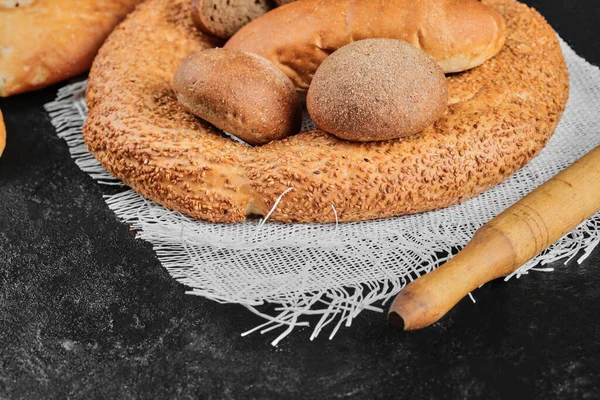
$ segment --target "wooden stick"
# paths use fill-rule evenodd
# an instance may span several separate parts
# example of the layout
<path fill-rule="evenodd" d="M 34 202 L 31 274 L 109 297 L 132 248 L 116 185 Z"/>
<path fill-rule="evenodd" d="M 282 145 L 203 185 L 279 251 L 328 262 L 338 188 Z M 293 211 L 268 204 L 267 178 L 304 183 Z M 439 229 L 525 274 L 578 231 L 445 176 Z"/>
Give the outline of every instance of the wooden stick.
<path fill-rule="evenodd" d="M 419 329 L 434 323 L 444 315 L 459 301 L 470 292 L 488 281 L 510 274 L 594 214 L 600 209 L 600 150 L 599 146 L 480 228 L 463 250 L 444 265 L 412 282 L 398 294 L 389 310 L 388 319 L 392 325 L 405 330 Z"/>

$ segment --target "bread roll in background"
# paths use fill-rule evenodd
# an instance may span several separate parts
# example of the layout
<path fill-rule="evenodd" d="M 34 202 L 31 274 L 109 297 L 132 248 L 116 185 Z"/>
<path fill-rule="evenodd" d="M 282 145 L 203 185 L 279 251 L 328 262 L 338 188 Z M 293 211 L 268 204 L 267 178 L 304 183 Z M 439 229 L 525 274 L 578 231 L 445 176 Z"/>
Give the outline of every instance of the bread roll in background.
<path fill-rule="evenodd" d="M 301 0 L 273 10 L 243 27 L 226 43 L 225 48 L 245 50 L 265 57 L 288 75 L 300 90 L 307 90 L 318 66 L 335 50 L 354 41 L 371 38 L 401 39 L 423 50 L 439 63 L 445 73 L 462 71 L 478 66 L 495 55 L 502 47 L 505 41 L 505 21 L 498 12 L 477 0 L 392 0 L 384 1 L 346 0 Z"/>
<path fill-rule="evenodd" d="M 193 0 L 192 5 L 192 18 L 197 28 L 206 34 L 225 40 L 229 38 L 242 27 L 246 24 L 264 14 L 274 7 L 272 0 Z"/>
<path fill-rule="evenodd" d="M 257 55 L 241 51 L 216 48 L 198 52 L 186 58 L 177 70 L 173 78 L 173 87 L 180 103 L 190 112 L 221 129 L 230 133 L 251 144 L 262 144 L 300 132 L 301 124 L 301 105 L 293 84 L 283 73 L 267 60 Z"/>
<path fill-rule="evenodd" d="M 98 50 L 112 29 L 142 0 L 9 0 L 0 2 L 0 97 L 6 96 L 42 88 L 49 85 L 77 75 L 89 69 Z"/>
<path fill-rule="evenodd" d="M 355 141 L 373 141 L 394 139 L 408 136 L 418 133 L 442 117 L 447 107 L 448 99 L 448 87 L 444 73 L 436 62 L 421 50 L 403 41 L 391 39 L 367 39 L 349 44 L 336 51 L 323 62 L 315 74 L 307 94 L 307 108 L 312 119 L 321 129 L 343 139 Z"/>

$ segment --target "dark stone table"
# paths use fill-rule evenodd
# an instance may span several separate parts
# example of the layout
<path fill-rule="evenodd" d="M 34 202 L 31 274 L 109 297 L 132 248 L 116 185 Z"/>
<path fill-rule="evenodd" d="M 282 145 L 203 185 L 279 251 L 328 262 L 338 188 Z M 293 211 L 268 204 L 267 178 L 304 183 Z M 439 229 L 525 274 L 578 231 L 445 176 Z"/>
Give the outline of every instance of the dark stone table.
<path fill-rule="evenodd" d="M 365 312 L 331 341 L 324 336 L 310 343 L 308 330 L 295 332 L 275 349 L 268 343 L 274 338 L 255 334 L 242 338 L 240 333 L 263 322 L 239 305 L 223 305 L 184 294 L 186 287 L 175 282 L 160 265 L 149 244 L 142 241 L 105 206 L 99 186 L 73 164 L 65 143 L 56 136 L 42 105 L 53 99 L 58 86 L 0 101 L 8 129 L 8 145 L 0 163 L 0 389 L 1 399 L 125 398 L 512 398 L 600 398 L 600 251 L 596 250 L 583 265 L 557 266 L 554 273 L 536 273 L 508 283 L 494 282 L 475 292 L 477 304 L 465 298 L 446 318 L 425 330 L 401 334 L 387 327 L 383 315 Z M 600 64 L 600 7 L 593 1 L 576 0 L 560 1 L 528 1 L 539 9 L 575 50 L 596 65 Z"/>

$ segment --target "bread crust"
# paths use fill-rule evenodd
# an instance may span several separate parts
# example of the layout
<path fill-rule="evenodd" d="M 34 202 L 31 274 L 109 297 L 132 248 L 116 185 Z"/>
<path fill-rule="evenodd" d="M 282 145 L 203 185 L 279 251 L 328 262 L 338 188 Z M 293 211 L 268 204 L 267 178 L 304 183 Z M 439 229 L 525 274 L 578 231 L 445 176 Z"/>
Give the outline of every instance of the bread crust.
<path fill-rule="evenodd" d="M 186 58 L 176 71 L 173 80 L 173 87 L 180 103 L 189 111 L 201 118 L 251 144 L 257 145 L 284 138 L 300 131 L 302 119 L 302 108 L 294 86 L 287 76 L 266 59 L 254 54 L 241 51 L 216 48 L 196 53 Z"/>
<path fill-rule="evenodd" d="M 448 77 L 449 104 L 446 116 L 419 134 L 399 140 L 358 144 L 337 139 L 319 130 L 309 131 L 259 147 L 251 148 L 234 142 L 184 110 L 176 99 L 170 84 L 174 72 L 183 59 L 195 52 L 216 45 L 193 28 L 188 0 L 149 0 L 113 32 L 98 54 L 90 73 L 87 97 L 89 115 L 84 130 L 84 138 L 90 150 L 107 169 L 143 196 L 195 218 L 218 222 L 239 222 L 254 214 L 265 215 L 284 191 L 291 188 L 270 216 L 272 220 L 286 222 L 335 222 L 334 206 L 340 221 L 357 221 L 427 211 L 461 202 L 500 183 L 530 161 L 547 143 L 560 119 L 568 98 L 568 73 L 556 34 L 537 12 L 513 0 L 490 0 L 485 2 L 500 12 L 507 21 L 507 40 L 504 49 L 495 57 L 477 68 Z"/>
<path fill-rule="evenodd" d="M 141 0 L 34 0 L 10 3 L 6 2 L 0 4 L 0 67 L 0 98 L 41 88 L 79 74 L 89 69 L 98 50 L 104 40 L 117 23 L 121 21 Z"/>
<path fill-rule="evenodd" d="M 6 143 L 6 130 L 1 109 L 0 111 L 0 157 L 2 156 Z"/>
<path fill-rule="evenodd" d="M 225 1 L 213 0 L 192 0 L 192 17 L 197 27 L 204 33 L 224 40 L 228 39 L 244 25 L 264 14 L 273 8 L 274 4 L 269 0 L 237 0 L 233 1 L 229 0 Z"/>
<path fill-rule="evenodd" d="M 323 62 L 316 73 L 307 94 L 306 105 L 311 118 L 319 128 L 342 139 L 357 141 L 389 140 L 412 135 L 420 132 L 443 116 L 448 102 L 447 82 L 443 72 L 436 62 L 420 50 L 404 41 L 378 38 L 361 40 L 347 45 L 336 51 Z"/>
<path fill-rule="evenodd" d="M 459 72 L 478 66 L 495 55 L 503 46 L 505 39 L 505 21 L 499 13 L 477 0 L 389 0 L 385 1 L 343 0 L 301 0 L 273 10 L 243 27 L 226 43 L 225 48 L 234 48 L 252 52 L 267 58 L 286 73 L 300 90 L 307 90 L 315 71 L 324 59 L 337 49 L 354 41 L 369 38 L 386 38 L 403 40 L 421 49 L 437 62 L 445 73 Z"/>

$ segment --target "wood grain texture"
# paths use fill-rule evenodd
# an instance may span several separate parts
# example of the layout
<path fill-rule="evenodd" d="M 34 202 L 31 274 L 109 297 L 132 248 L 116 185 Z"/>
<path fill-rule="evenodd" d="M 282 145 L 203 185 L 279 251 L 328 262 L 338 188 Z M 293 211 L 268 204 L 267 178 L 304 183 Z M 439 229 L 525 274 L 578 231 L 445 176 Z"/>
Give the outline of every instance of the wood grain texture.
<path fill-rule="evenodd" d="M 600 147 L 597 147 L 579 160 L 480 228 L 465 248 L 446 264 L 414 281 L 399 293 L 390 309 L 391 322 L 407 330 L 418 329 L 432 324 L 448 312 L 456 303 L 473 290 L 491 280 L 510 274 L 600 210 Z"/>

